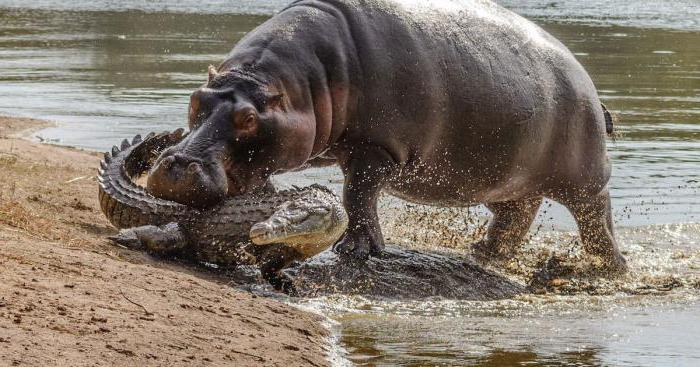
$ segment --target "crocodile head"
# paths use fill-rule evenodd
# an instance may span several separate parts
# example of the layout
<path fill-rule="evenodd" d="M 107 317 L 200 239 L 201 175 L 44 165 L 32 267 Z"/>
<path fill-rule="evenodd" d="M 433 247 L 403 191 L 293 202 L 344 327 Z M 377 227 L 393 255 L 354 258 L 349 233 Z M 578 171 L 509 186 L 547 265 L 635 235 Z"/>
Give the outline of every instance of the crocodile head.
<path fill-rule="evenodd" d="M 341 205 L 337 205 L 337 200 L 330 191 L 322 190 L 312 197 L 303 197 L 287 202 L 278 208 L 268 219 L 253 225 L 250 231 L 250 238 L 255 245 L 265 245 L 282 243 L 297 250 L 305 258 L 311 257 L 321 252 L 331 246 L 341 238 L 347 226 L 348 218 L 346 213 Z"/>

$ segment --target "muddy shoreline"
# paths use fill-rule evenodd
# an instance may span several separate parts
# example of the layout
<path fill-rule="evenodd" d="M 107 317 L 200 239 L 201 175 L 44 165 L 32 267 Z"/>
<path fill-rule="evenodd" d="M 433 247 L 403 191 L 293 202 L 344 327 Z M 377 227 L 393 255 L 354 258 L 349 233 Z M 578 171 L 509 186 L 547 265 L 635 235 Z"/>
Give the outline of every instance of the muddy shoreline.
<path fill-rule="evenodd" d="M 116 232 L 101 214 L 97 200 L 95 174 L 100 155 L 92 152 L 31 142 L 21 138 L 31 131 L 51 125 L 44 121 L 0 116 L 0 216 L 0 359 L 11 365 L 47 365 L 66 366 L 130 364 L 135 365 L 167 365 L 308 366 L 328 366 L 328 332 L 322 325 L 323 318 L 279 302 L 232 288 L 225 278 L 184 265 L 158 261 L 143 254 L 115 247 L 105 240 L 105 236 Z"/>

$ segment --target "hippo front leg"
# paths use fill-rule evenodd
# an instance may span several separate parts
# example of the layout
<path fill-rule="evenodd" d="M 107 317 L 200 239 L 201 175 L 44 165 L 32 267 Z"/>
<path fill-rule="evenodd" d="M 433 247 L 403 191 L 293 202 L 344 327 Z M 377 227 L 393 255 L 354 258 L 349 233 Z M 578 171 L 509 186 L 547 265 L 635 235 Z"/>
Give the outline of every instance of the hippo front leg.
<path fill-rule="evenodd" d="M 344 238 L 334 246 L 334 251 L 342 255 L 347 255 L 357 259 L 366 259 L 371 255 L 378 255 L 384 250 L 384 240 L 382 235 L 377 212 L 377 200 L 382 189 L 391 178 L 397 172 L 398 166 L 391 155 L 385 149 L 378 147 L 371 147 L 360 151 L 356 148 L 341 164 L 345 177 L 343 196 L 344 205 L 349 217 L 348 227 Z"/>

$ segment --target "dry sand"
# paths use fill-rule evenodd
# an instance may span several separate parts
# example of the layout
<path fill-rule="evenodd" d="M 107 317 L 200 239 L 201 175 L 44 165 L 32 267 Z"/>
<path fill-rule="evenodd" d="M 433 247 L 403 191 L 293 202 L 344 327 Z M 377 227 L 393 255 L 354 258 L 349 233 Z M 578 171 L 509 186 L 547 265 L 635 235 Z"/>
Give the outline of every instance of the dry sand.
<path fill-rule="evenodd" d="M 327 366 L 327 331 L 320 325 L 321 318 L 278 302 L 232 288 L 223 277 L 177 264 L 161 262 L 142 254 L 114 247 L 104 237 L 115 232 L 99 210 L 95 175 L 99 154 L 69 148 L 38 144 L 19 138 L 21 132 L 46 126 L 45 121 L 0 117 L 0 365 L 35 366 L 112 366 L 116 365 L 183 366 Z"/>

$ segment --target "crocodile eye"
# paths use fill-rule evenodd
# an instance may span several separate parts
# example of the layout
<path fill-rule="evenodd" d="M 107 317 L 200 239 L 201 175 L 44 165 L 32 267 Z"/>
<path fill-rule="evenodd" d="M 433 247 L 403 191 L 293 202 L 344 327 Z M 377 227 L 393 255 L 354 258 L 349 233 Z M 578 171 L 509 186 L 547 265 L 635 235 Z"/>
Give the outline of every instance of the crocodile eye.
<path fill-rule="evenodd" d="M 312 209 L 313 213 L 317 215 L 325 215 L 329 213 L 330 213 L 330 209 L 324 206 L 317 206 Z"/>

